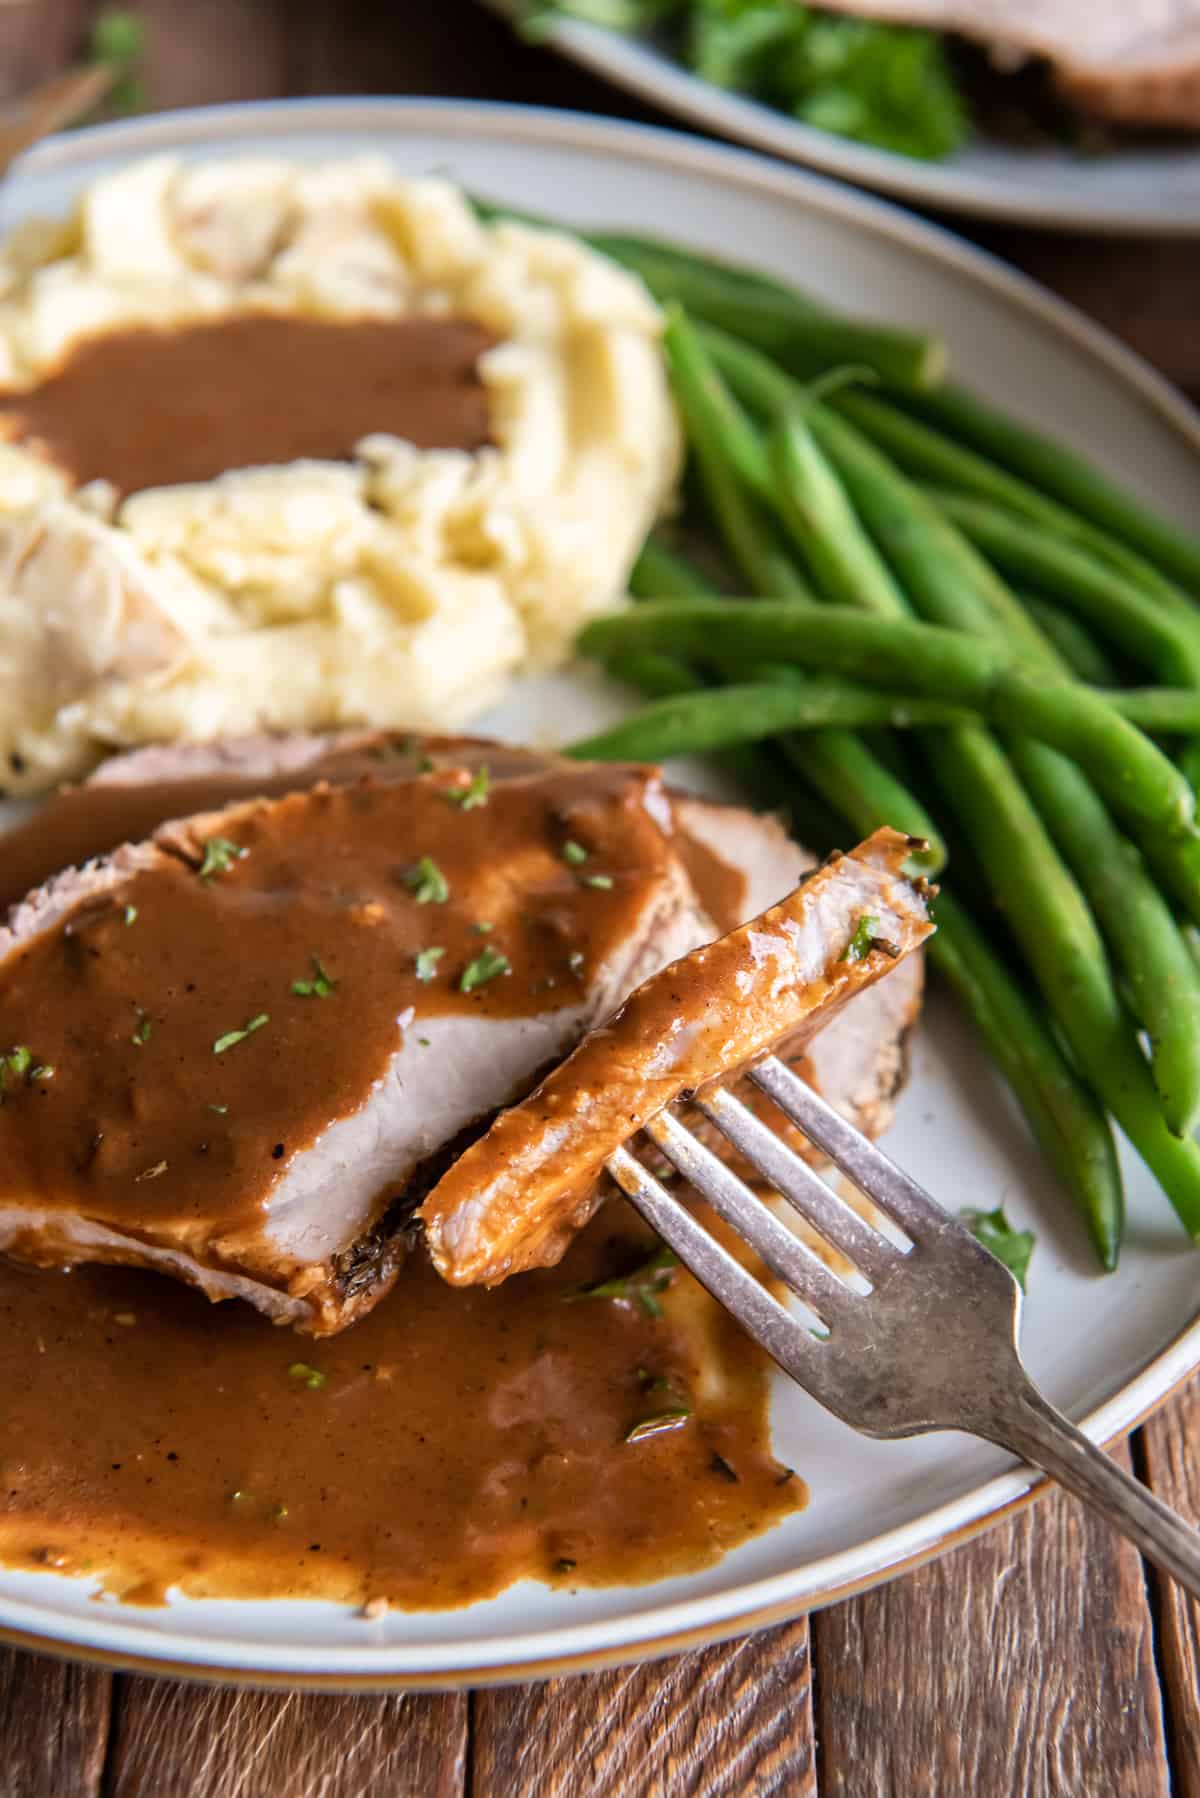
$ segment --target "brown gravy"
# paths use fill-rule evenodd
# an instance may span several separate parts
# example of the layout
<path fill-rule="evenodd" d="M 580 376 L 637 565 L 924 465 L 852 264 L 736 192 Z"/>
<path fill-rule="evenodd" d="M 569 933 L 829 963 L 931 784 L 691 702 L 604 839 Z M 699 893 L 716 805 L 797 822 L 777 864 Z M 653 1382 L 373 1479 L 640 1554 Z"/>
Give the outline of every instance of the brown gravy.
<path fill-rule="evenodd" d="M 44 455 L 77 483 L 104 478 L 123 496 L 146 488 L 212 479 L 228 470 L 306 458 L 347 459 L 358 441 L 374 432 L 390 433 L 426 448 L 478 449 L 489 440 L 487 397 L 477 372 L 478 358 L 495 340 L 471 321 L 435 318 L 328 320 L 265 313 L 232 316 L 168 328 L 132 327 L 97 335 L 79 342 L 55 370 L 29 391 L 0 393 L 0 430 Z"/>
<path fill-rule="evenodd" d="M 64 1275 L 0 1268 L 0 1377 L 6 1396 L 0 1428 L 0 1554 L 8 1564 L 91 1574 L 129 1600 L 158 1603 L 172 1584 L 196 1596 L 304 1596 L 435 1609 L 480 1600 L 527 1576 L 568 1587 L 654 1580 L 700 1568 L 805 1503 L 805 1487 L 770 1454 L 765 1358 L 689 1277 L 676 1270 L 655 1317 L 636 1301 L 573 1297 L 584 1286 L 630 1269 L 650 1252 L 643 1226 L 610 1205 L 555 1270 L 518 1278 L 496 1291 L 450 1289 L 423 1260 L 410 1264 L 393 1294 L 355 1328 L 317 1345 L 277 1329 L 239 1303 L 213 1307 L 187 1289 L 151 1275 L 88 1268 Z M 632 1428 L 690 1404 L 691 1415 L 630 1442 Z"/>

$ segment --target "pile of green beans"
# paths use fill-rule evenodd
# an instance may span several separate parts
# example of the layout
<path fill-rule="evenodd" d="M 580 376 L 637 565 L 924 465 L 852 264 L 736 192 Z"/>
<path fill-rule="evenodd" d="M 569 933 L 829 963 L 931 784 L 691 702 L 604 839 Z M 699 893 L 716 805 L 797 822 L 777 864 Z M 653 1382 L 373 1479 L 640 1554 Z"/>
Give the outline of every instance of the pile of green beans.
<path fill-rule="evenodd" d="M 719 575 L 711 580 L 655 537 L 645 547 L 630 584 L 639 604 L 587 628 L 579 645 L 647 697 L 625 721 L 573 747 L 578 755 L 653 760 L 700 751 L 719 753 L 765 802 L 786 806 L 818 849 L 886 824 L 929 841 L 918 865 L 943 877 L 929 959 L 962 1001 L 1062 1184 L 1074 1198 L 1105 1268 L 1117 1264 L 1124 1205 L 1111 1124 L 1117 1122 L 1154 1173 L 1190 1235 L 1200 1241 L 1200 994 L 1200 849 L 1193 782 L 1200 774 L 1200 543 L 1072 455 L 942 380 L 945 356 L 934 337 L 845 319 L 774 279 L 628 234 L 592 233 L 589 241 L 639 276 L 667 311 L 664 349 L 695 476 L 680 534 Z"/>

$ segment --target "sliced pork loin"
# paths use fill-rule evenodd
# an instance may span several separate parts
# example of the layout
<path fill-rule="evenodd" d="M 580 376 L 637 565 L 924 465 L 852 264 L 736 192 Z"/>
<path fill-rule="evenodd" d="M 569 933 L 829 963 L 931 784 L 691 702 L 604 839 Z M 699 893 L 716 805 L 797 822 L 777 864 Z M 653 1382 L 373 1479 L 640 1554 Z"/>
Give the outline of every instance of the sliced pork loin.
<path fill-rule="evenodd" d="M 787 893 L 811 862 L 770 818 L 667 793 L 646 770 L 584 768 L 559 758 L 470 739 L 400 739 L 359 732 L 138 751 L 107 763 L 87 785 L 51 803 L 49 827 L 25 834 L 24 865 L 67 840 L 94 862 L 50 880 L 15 907 L 0 941 L 0 1044 L 31 1051 L 7 1062 L 1 1120 L 0 1249 L 44 1267 L 95 1259 L 153 1266 L 197 1285 L 212 1298 L 244 1296 L 278 1321 L 318 1334 L 342 1328 L 385 1293 L 403 1260 L 412 1211 L 454 1154 L 651 972 Z M 873 1133 L 887 1125 L 920 995 L 920 962 L 915 958 L 858 999 L 808 1046 L 805 1071 L 846 1115 Z M 265 789 L 294 798 L 247 802 L 152 831 L 166 816 Z M 512 964 L 463 995 L 455 983 L 489 949 Z M 420 897 L 421 857 L 448 880 L 449 898 Z M 490 784 L 470 802 L 470 782 L 486 764 Z M 147 840 L 113 850 L 134 826 Z M 566 858 L 576 840 L 588 861 Z"/>
<path fill-rule="evenodd" d="M 89 1259 L 152 1264 L 191 1279 L 212 1296 L 244 1295 L 278 1318 L 320 1333 L 342 1327 L 384 1290 L 398 1267 L 395 1221 L 413 1181 L 467 1129 L 522 1093 L 643 977 L 712 933 L 672 844 L 669 802 L 650 771 L 576 766 L 499 783 L 475 806 L 467 772 L 316 789 L 168 824 L 151 841 L 55 879 L 16 908 L 0 941 L 0 1043 L 11 1044 L 0 1124 L 0 1246 L 18 1259 L 54 1265 Z M 587 845 L 587 867 L 565 858 L 567 843 Z"/>
<path fill-rule="evenodd" d="M 1117 123 L 1192 128 L 1200 127 L 1200 0 L 1006 0 L 821 0 L 826 9 L 891 22 L 921 25 L 967 37 L 985 46 L 1006 66 L 1019 57 L 1040 56 L 1050 61 L 1058 87 L 1080 108 Z"/>
<path fill-rule="evenodd" d="M 932 933 L 925 883 L 904 876 L 911 840 L 883 829 L 850 854 L 832 858 L 778 905 L 653 975 L 549 1074 L 533 1094 L 505 1112 L 453 1164 L 420 1208 L 429 1248 L 437 1270 L 454 1284 L 497 1283 L 515 1272 L 556 1261 L 592 1209 L 606 1159 L 662 1110 L 786 1041 L 793 1054 L 850 1000 L 894 968 Z"/>

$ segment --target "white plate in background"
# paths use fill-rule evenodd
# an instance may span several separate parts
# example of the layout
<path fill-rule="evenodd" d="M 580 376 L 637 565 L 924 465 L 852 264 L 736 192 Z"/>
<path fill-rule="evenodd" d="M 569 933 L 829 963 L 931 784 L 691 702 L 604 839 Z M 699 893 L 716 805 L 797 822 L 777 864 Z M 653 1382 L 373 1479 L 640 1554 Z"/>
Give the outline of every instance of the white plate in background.
<path fill-rule="evenodd" d="M 1200 137 L 1128 144 L 1091 156 L 1051 145 L 1022 147 L 979 138 L 945 161 L 931 162 L 863 144 L 793 119 L 785 112 L 702 79 L 648 41 L 569 18 L 548 20 L 540 29 L 539 40 L 596 75 L 707 132 L 729 138 L 922 207 L 1075 232 L 1127 233 L 1140 236 L 1200 235 Z M 515 21 L 521 0 L 483 0 L 494 11 Z"/>

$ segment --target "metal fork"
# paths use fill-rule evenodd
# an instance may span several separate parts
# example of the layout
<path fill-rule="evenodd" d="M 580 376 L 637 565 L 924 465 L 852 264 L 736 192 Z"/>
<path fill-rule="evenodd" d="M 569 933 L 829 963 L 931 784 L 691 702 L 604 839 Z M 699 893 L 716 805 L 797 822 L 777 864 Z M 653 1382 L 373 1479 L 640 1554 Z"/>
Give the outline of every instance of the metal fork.
<path fill-rule="evenodd" d="M 843 1119 L 776 1057 L 749 1070 L 753 1083 L 866 1194 L 907 1240 L 903 1245 L 865 1220 L 743 1103 L 722 1087 L 709 1089 L 691 1101 L 709 1122 L 861 1277 L 853 1286 L 838 1276 L 787 1227 L 731 1169 L 668 1111 L 649 1122 L 644 1134 L 815 1316 L 806 1321 L 794 1316 L 624 1146 L 606 1164 L 621 1189 L 681 1260 L 789 1375 L 838 1417 L 864 1434 L 885 1438 L 956 1428 L 997 1444 L 1050 1475 L 1103 1515 L 1151 1560 L 1200 1598 L 1200 1534 L 1112 1461 L 1037 1391 L 1016 1347 L 1021 1291 L 1010 1271 L 882 1152 Z"/>

